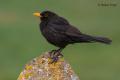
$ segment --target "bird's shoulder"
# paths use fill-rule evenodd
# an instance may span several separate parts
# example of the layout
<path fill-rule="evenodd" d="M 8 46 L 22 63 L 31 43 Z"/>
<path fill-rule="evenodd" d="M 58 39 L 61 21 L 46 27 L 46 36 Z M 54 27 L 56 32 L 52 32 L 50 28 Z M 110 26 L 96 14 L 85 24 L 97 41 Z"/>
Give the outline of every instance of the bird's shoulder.
<path fill-rule="evenodd" d="M 70 24 L 69 23 L 67 20 L 61 17 L 55 17 L 51 19 L 47 25 L 47 29 L 48 28 L 54 31 L 59 32 L 64 32 L 68 29 Z"/>

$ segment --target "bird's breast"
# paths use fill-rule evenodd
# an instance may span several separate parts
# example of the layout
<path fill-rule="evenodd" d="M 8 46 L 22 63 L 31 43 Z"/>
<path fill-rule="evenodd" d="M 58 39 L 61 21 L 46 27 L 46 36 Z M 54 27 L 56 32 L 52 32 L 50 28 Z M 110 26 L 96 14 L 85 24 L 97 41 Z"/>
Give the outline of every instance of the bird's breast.
<path fill-rule="evenodd" d="M 56 46 L 61 47 L 65 46 L 67 44 L 65 43 L 64 45 L 65 39 L 65 35 L 60 34 L 56 32 L 55 32 L 49 28 L 47 27 L 43 29 L 42 32 L 43 36 L 45 37 L 48 42 Z"/>

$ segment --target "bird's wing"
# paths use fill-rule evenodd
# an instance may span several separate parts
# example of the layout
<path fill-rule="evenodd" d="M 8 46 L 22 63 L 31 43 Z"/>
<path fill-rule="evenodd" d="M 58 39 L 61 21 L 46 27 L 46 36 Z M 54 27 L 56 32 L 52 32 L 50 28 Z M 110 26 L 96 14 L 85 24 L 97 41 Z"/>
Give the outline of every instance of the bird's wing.
<path fill-rule="evenodd" d="M 80 30 L 75 27 L 69 24 L 69 22 L 65 19 L 61 17 L 54 17 L 57 19 L 50 20 L 52 21 L 48 24 L 52 26 L 53 27 L 50 27 L 53 32 L 54 30 L 54 32 L 63 34 L 67 36 L 76 36 L 77 37 L 81 35 L 79 34 L 83 34 L 79 31 Z"/>
<path fill-rule="evenodd" d="M 77 37 L 81 35 L 82 33 L 79 31 L 80 30 L 75 27 L 70 25 L 70 27 L 66 30 L 65 34 L 69 36 L 72 36 Z"/>
<path fill-rule="evenodd" d="M 72 27 L 69 27 L 65 33 L 65 35 L 71 40 L 68 42 L 72 43 L 81 42 L 90 42 L 92 41 L 88 38 L 92 38 L 91 37 L 82 33 L 75 27 L 71 26 Z"/>

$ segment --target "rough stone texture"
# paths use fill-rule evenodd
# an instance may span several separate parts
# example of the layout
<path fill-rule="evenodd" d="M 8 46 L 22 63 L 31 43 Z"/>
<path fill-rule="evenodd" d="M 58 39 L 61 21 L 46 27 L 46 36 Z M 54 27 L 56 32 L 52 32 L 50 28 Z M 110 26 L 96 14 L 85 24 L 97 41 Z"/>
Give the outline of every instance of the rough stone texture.
<path fill-rule="evenodd" d="M 24 69 L 20 74 L 17 80 L 80 80 L 79 78 L 74 72 L 71 67 L 69 63 L 68 63 L 62 58 L 60 59 L 55 63 L 50 64 L 51 60 L 49 57 L 49 54 L 46 52 L 45 54 L 38 57 L 34 59 L 27 64 L 26 65 Z"/>

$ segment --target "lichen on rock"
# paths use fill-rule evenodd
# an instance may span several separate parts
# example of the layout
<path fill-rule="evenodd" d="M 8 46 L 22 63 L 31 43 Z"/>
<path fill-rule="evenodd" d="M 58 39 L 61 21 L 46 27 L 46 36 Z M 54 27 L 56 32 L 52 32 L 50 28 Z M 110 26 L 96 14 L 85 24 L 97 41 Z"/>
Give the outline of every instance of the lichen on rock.
<path fill-rule="evenodd" d="M 61 58 L 55 63 L 50 64 L 51 59 L 48 52 L 46 52 L 46 53 L 40 56 L 33 59 L 33 60 L 26 64 L 25 68 L 24 69 L 20 74 L 17 80 L 80 80 L 79 78 L 74 72 L 71 67 L 69 63 L 64 60 L 65 59 Z"/>

